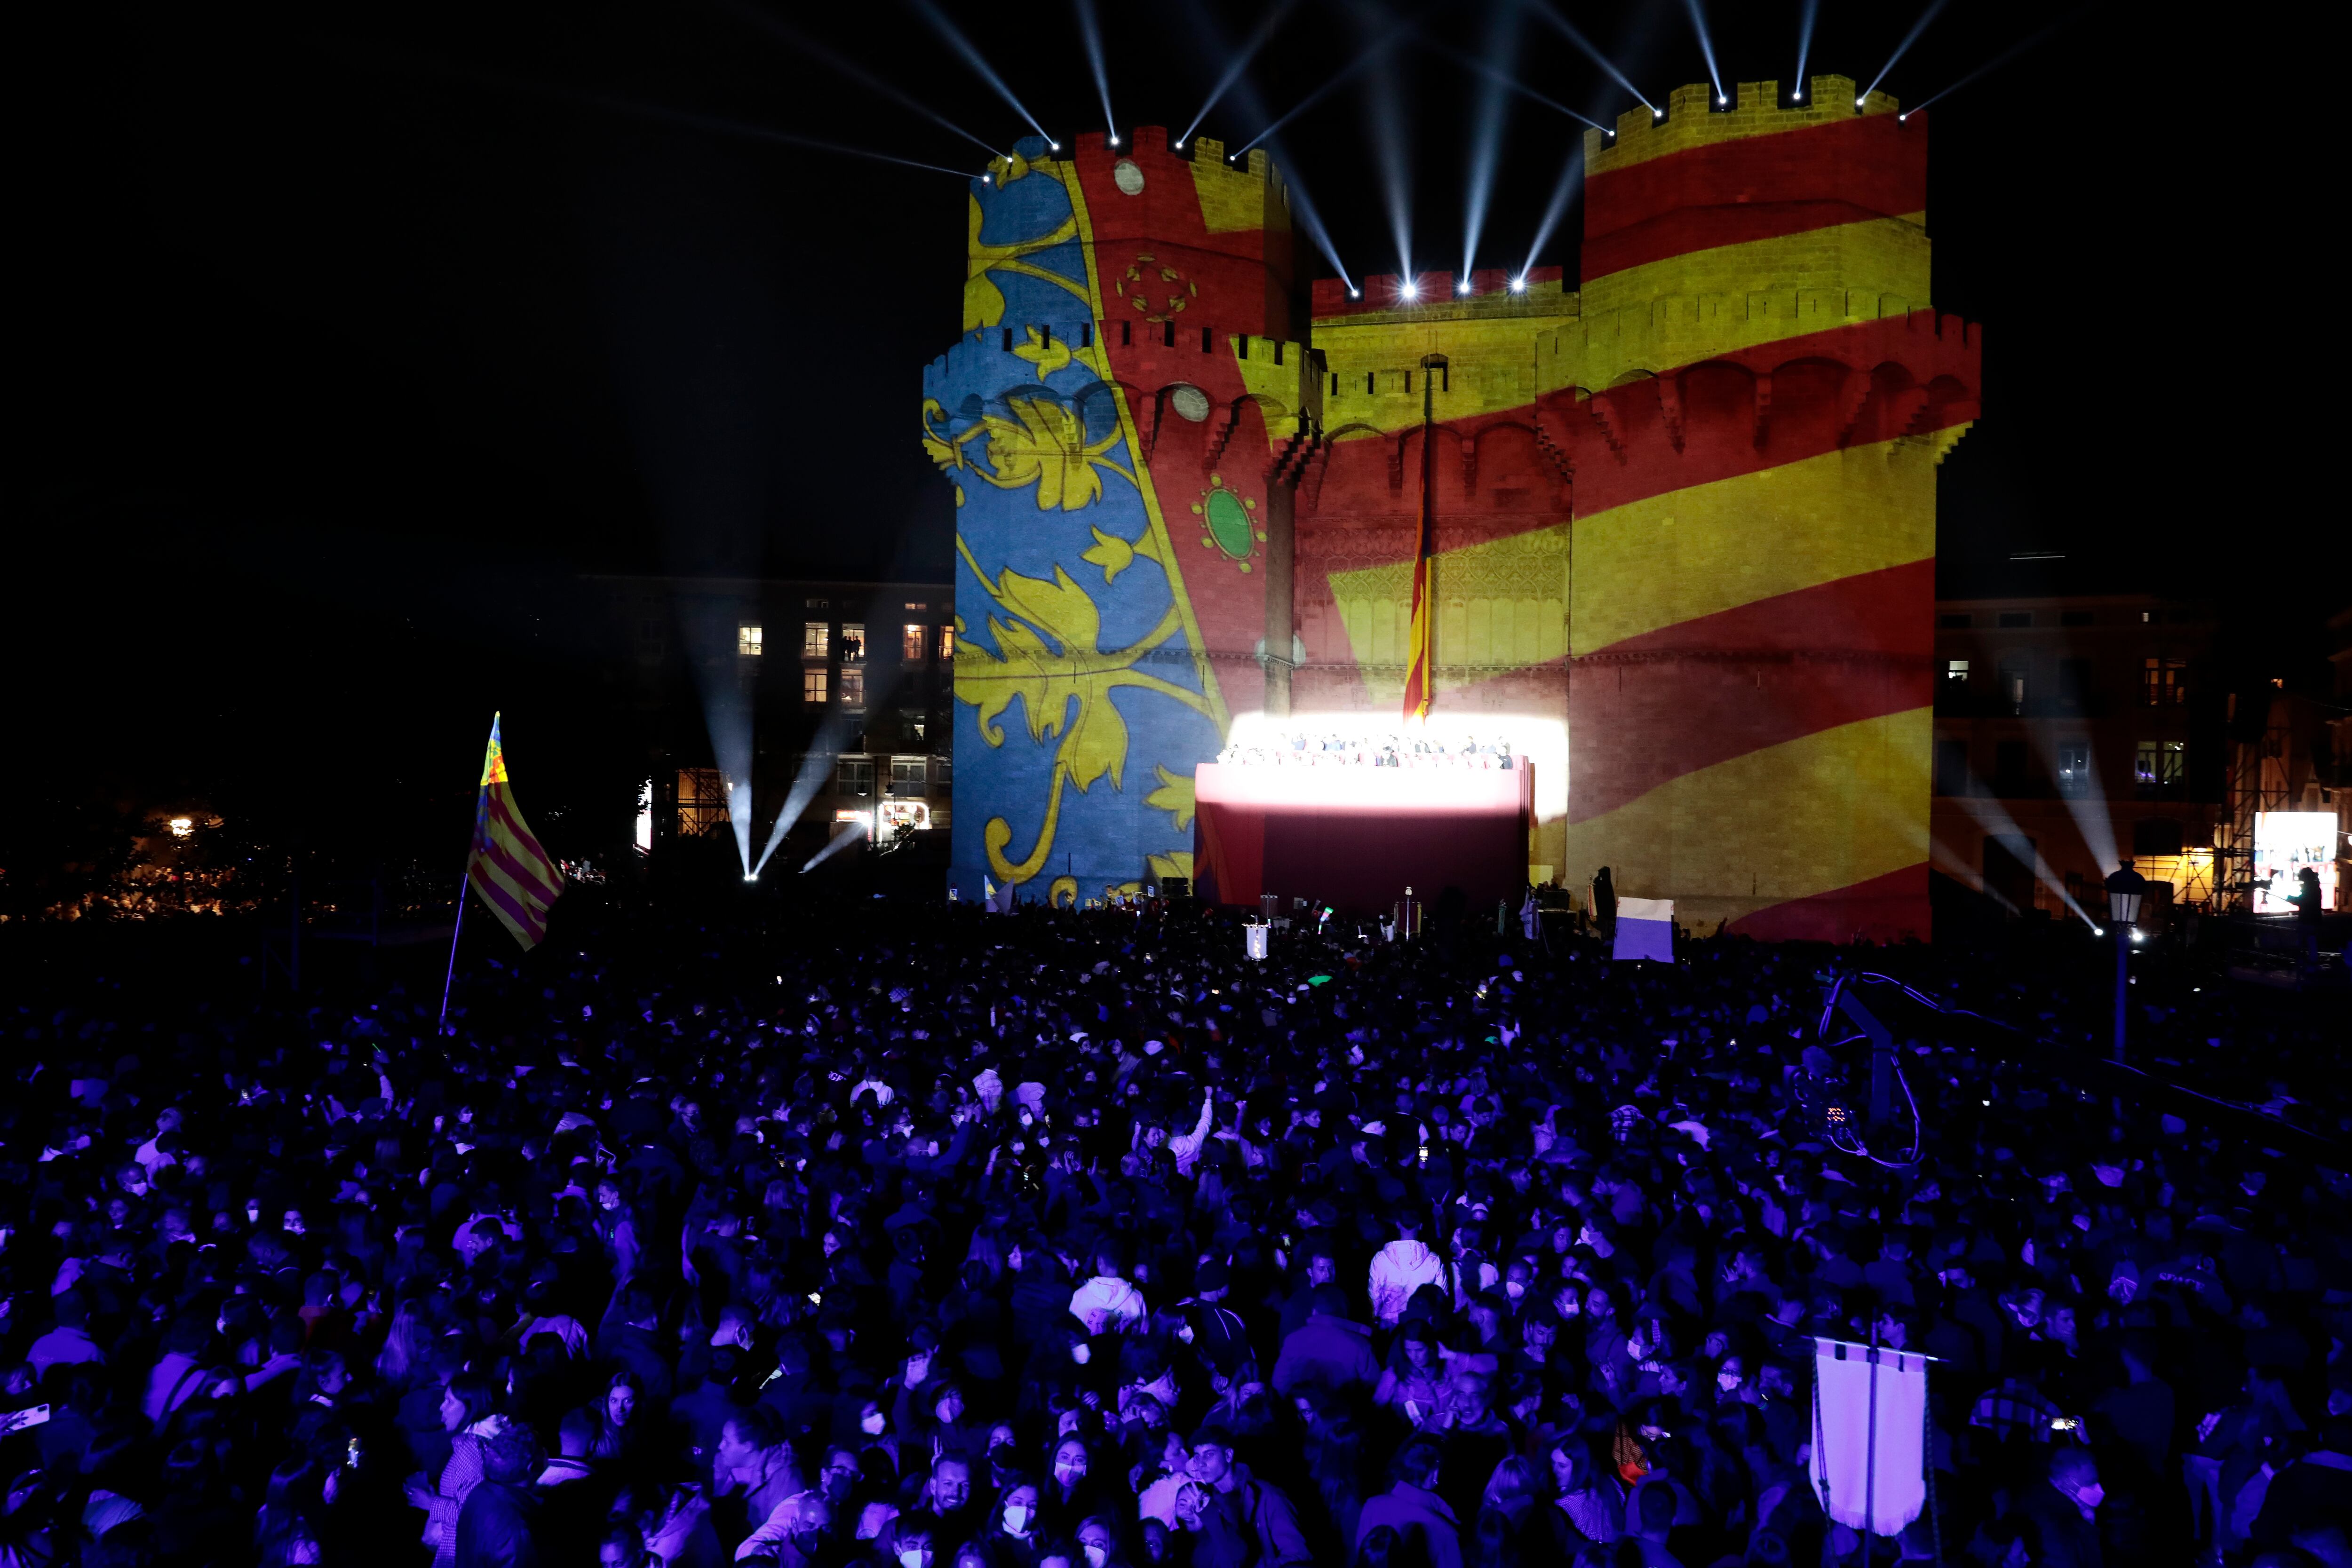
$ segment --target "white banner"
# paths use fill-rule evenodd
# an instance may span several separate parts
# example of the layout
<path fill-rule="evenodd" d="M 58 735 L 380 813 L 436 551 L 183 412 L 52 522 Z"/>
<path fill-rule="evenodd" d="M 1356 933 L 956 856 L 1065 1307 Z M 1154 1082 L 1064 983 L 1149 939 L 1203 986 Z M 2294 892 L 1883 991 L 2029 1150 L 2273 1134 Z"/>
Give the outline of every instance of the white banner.
<path fill-rule="evenodd" d="M 1817 1426 L 1810 1471 L 1818 1496 L 1826 1489 L 1826 1509 L 1834 1522 L 1878 1535 L 1895 1535 L 1922 1513 L 1926 1500 L 1925 1437 L 1929 1356 L 1822 1338 L 1816 1342 Z"/>

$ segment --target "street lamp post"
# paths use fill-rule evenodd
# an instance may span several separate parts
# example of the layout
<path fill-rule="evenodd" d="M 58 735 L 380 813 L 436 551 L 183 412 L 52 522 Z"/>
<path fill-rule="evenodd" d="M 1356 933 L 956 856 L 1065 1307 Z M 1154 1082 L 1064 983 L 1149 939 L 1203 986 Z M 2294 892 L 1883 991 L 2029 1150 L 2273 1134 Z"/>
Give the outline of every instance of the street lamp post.
<path fill-rule="evenodd" d="M 2129 950 L 2147 885 L 2146 879 L 2134 870 L 2132 861 L 2126 857 L 2105 883 L 2108 904 L 2109 925 L 2116 940 L 2116 993 L 2112 1059 L 2118 1063 L 2125 1061 Z"/>

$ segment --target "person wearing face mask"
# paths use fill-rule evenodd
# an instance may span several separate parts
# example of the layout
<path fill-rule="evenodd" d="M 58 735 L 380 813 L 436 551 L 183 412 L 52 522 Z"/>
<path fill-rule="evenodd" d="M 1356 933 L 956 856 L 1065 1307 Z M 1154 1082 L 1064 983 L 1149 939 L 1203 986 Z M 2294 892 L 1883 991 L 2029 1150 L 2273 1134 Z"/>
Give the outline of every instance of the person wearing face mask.
<path fill-rule="evenodd" d="M 1128 1560 L 1120 1549 L 1120 1530 L 1117 1520 L 1109 1512 L 1090 1517 L 1080 1522 L 1076 1531 L 1076 1540 L 1079 1554 L 1077 1561 L 1087 1568 L 1127 1568 Z"/>
<path fill-rule="evenodd" d="M 894 1536 L 887 1552 L 877 1550 L 866 1560 L 877 1565 L 893 1564 L 897 1568 L 934 1568 L 938 1524 L 927 1514 L 904 1514 L 897 1521 Z"/>
<path fill-rule="evenodd" d="M 1039 1527 L 1039 1487 L 1024 1475 L 1015 1475 L 1001 1491 L 979 1542 L 990 1568 L 1037 1568 L 1042 1536 Z"/>
<path fill-rule="evenodd" d="M 2036 1568 L 2102 1568 L 2103 1559 L 2096 1513 L 2105 1497 L 2095 1461 L 2089 1449 L 2071 1445 L 2059 1448 L 2051 1458 L 2046 1480 L 2027 1491 L 2017 1510 Z"/>
<path fill-rule="evenodd" d="M 1092 1476 L 1093 1464 L 1088 1446 L 1082 1437 L 1071 1433 L 1057 1439 L 1050 1451 L 1047 1475 L 1039 1487 L 1041 1513 L 1045 1528 L 1056 1535 L 1071 1534 L 1099 1505 L 1103 1492 Z"/>

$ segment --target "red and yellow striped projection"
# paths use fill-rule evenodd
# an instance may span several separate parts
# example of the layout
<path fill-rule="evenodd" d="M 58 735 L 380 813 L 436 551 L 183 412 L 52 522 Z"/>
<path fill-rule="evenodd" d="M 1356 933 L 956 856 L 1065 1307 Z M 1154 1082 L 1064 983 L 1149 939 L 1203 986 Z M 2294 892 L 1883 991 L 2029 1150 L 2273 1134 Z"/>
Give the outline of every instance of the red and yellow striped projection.
<path fill-rule="evenodd" d="M 1675 898 L 1680 920 L 1769 937 L 1927 937 L 1935 468 L 1978 413 L 1980 346 L 1977 331 L 1930 309 L 1925 205 L 1927 121 L 1874 93 L 1857 111 L 1851 80 L 1820 77 L 1805 108 L 1781 109 L 1775 83 L 1741 84 L 1734 109 L 1715 112 L 1705 85 L 1678 90 L 1664 120 L 1629 114 L 1612 140 L 1591 133 L 1581 289 L 1570 296 L 1549 279 L 1516 295 L 1482 275 L 1465 300 L 1449 278 L 1423 278 L 1417 305 L 1376 282 L 1358 302 L 1318 289 L 1314 341 L 1328 360 L 1324 447 L 1301 480 L 1297 600 L 1311 666 L 1332 672 L 1297 707 L 1390 706 L 1402 674 L 1383 637 L 1410 568 L 1423 499 L 1436 517 L 1437 712 L 1565 716 L 1570 759 L 1565 814 L 1542 825 L 1529 857 L 1579 881 L 1607 863 L 1622 894 Z M 1425 392 L 1438 410 L 1426 466 L 1419 413 Z M 1434 355 L 1442 384 L 1415 387 L 1412 371 Z"/>

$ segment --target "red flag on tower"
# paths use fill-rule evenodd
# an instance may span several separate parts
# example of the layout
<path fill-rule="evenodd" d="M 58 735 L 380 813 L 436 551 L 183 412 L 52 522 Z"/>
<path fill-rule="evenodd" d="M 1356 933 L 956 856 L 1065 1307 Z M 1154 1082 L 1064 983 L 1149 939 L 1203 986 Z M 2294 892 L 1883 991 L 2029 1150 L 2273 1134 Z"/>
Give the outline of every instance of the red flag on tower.
<path fill-rule="evenodd" d="M 477 818 L 465 879 L 527 951 L 546 935 L 548 909 L 562 889 L 563 875 L 521 818 L 503 759 L 498 716 L 494 716 L 478 800 Z"/>

